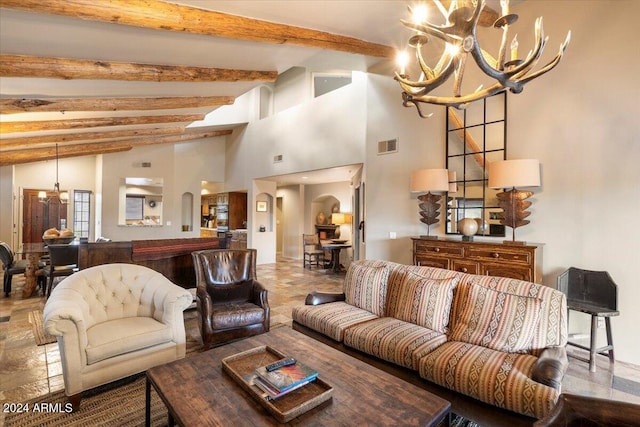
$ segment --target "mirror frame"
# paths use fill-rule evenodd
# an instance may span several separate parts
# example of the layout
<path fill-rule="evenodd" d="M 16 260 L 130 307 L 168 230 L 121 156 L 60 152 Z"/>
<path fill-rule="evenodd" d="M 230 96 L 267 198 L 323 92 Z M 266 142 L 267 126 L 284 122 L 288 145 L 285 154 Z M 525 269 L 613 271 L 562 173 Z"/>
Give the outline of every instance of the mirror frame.
<path fill-rule="evenodd" d="M 457 221 L 465 216 L 466 210 L 480 210 L 482 221 L 478 218 L 479 226 L 476 236 L 505 237 L 505 225 L 500 225 L 495 213 L 500 212 L 495 195 L 499 191 L 488 188 L 488 161 L 505 160 L 507 149 L 507 95 L 504 91 L 470 104 L 463 111 L 447 106 L 446 123 L 446 167 L 450 172 L 450 191 L 446 193 L 446 208 L 445 231 L 446 235 L 461 235 L 457 229 Z M 481 194 L 469 194 L 471 189 L 479 184 L 482 186 Z M 482 170 L 471 171 L 468 165 L 477 164 Z M 474 150 L 469 147 L 475 140 L 479 139 Z M 462 147 L 457 150 L 451 149 L 455 143 Z M 452 177 L 451 171 L 457 172 L 455 178 Z M 501 131 L 496 131 L 499 126 L 503 127 Z M 474 202 L 470 208 L 467 202 Z"/>

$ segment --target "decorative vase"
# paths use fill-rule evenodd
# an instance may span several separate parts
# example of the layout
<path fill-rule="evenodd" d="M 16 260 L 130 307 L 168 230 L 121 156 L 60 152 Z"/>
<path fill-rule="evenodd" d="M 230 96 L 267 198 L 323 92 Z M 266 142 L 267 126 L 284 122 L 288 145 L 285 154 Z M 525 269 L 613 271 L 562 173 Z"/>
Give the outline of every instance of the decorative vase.
<path fill-rule="evenodd" d="M 460 233 L 464 236 L 462 240 L 472 240 L 472 236 L 476 234 L 478 230 L 478 224 L 475 219 L 471 218 L 464 218 L 458 222 L 458 229 Z"/>
<path fill-rule="evenodd" d="M 316 217 L 316 224 L 320 225 L 324 225 L 326 220 L 325 214 L 322 211 L 318 213 Z"/>

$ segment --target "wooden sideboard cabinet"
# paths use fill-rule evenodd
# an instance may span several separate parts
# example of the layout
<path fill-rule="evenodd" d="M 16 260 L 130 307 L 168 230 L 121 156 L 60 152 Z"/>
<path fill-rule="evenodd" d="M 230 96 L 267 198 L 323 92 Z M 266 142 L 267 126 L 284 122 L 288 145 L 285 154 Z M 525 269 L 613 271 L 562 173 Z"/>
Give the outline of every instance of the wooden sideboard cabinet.
<path fill-rule="evenodd" d="M 513 245 L 500 243 L 482 242 L 470 242 L 451 240 L 435 240 L 419 238 L 413 238 L 413 261 L 414 265 L 428 266 L 458 271 L 466 273 L 513 278 L 538 283 L 542 283 L 542 244 Z"/>

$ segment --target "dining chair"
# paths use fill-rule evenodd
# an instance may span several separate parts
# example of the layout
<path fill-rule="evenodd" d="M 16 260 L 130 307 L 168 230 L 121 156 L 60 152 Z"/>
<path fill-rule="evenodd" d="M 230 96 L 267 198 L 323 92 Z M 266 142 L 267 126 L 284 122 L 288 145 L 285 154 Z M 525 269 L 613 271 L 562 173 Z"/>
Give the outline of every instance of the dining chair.
<path fill-rule="evenodd" d="M 44 269 L 44 274 L 47 279 L 46 296 L 48 298 L 52 292 L 54 278 L 59 277 L 63 277 L 71 275 L 79 270 L 78 261 L 78 251 L 79 245 L 69 244 L 54 244 L 48 245 L 48 249 L 50 257 L 50 262 Z"/>
<path fill-rule="evenodd" d="M 4 242 L 0 242 L 0 258 L 2 262 L 4 274 L 3 277 L 3 289 L 7 298 L 11 292 L 12 284 L 12 278 L 14 274 L 24 274 L 28 264 L 28 260 L 16 260 L 14 252 L 8 244 Z"/>
<path fill-rule="evenodd" d="M 322 247 L 321 247 L 319 238 L 317 234 L 303 234 L 303 269 L 308 265 L 310 269 L 314 264 L 318 267 L 324 267 L 325 263 L 325 253 Z"/>

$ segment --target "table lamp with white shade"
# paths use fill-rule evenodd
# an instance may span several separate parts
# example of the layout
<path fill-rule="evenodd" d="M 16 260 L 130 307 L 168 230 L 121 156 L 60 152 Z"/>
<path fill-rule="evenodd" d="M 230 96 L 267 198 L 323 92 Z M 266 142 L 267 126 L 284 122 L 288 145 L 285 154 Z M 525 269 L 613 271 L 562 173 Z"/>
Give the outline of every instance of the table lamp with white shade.
<path fill-rule="evenodd" d="M 498 202 L 498 206 L 504 210 L 499 214 L 500 224 L 508 226 L 512 228 L 512 241 L 509 243 L 516 243 L 515 236 L 515 229 L 522 226 L 529 224 L 530 221 L 526 219 L 531 213 L 525 210 L 530 207 L 533 202 L 525 200 L 533 195 L 533 192 L 529 191 L 518 190 L 517 188 L 528 187 L 540 187 L 540 167 L 539 160 L 535 159 L 517 159 L 513 160 L 503 160 L 489 163 L 489 170 L 488 187 L 496 189 L 510 189 L 497 194 Z"/>
<path fill-rule="evenodd" d="M 421 169 L 412 172 L 411 177 L 410 192 L 426 193 L 418 196 L 421 217 L 420 221 L 427 224 L 428 236 L 420 236 L 429 239 L 437 239 L 437 236 L 430 236 L 430 225 L 439 222 L 439 217 L 440 201 L 442 196 L 438 194 L 433 194 L 434 192 L 439 193 L 445 192 L 449 190 L 449 177 L 447 169 Z"/>

